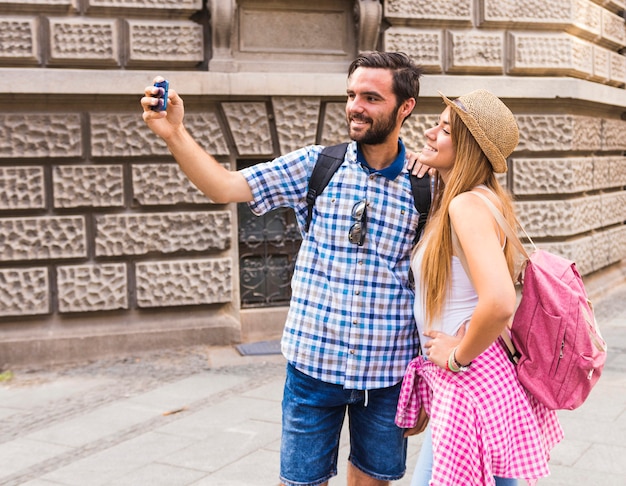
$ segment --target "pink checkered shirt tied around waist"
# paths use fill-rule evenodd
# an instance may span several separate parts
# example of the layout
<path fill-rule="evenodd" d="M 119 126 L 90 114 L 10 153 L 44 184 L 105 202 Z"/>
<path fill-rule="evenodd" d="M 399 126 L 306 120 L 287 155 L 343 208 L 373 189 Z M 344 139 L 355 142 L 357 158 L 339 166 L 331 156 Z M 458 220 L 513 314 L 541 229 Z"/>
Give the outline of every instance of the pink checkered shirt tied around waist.
<path fill-rule="evenodd" d="M 433 446 L 433 473 L 430 485 L 435 486 L 468 485 L 495 486 L 494 476 L 524 479 L 532 486 L 538 478 L 549 476 L 548 462 L 550 450 L 563 439 L 563 432 L 555 412 L 549 410 L 528 394 L 518 381 L 514 368 L 499 343 L 495 342 L 472 363 L 468 372 L 454 373 L 442 369 L 420 356 L 411 361 L 404 376 L 396 417 L 396 424 L 402 428 L 414 428 L 420 408 L 424 407 L 430 418 Z"/>

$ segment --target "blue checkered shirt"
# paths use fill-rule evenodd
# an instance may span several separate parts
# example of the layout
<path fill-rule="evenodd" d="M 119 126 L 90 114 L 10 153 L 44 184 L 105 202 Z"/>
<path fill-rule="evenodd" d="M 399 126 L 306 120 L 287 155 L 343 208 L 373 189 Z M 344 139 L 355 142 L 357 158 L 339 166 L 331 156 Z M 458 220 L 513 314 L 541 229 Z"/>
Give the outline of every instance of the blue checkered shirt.
<path fill-rule="evenodd" d="M 285 358 L 303 373 L 325 382 L 342 385 L 347 389 L 374 389 L 392 386 L 400 381 L 409 362 L 418 352 L 418 338 L 413 313 L 414 296 L 408 281 L 411 249 L 419 214 L 415 208 L 408 171 L 404 168 L 394 180 L 369 171 L 357 162 L 356 143 L 352 142 L 348 148 L 345 159 L 326 188 L 316 199 L 309 233 L 303 233 L 307 211 L 306 197 L 309 178 L 322 146 L 309 146 L 265 163 L 241 170 L 253 193 L 253 200 L 249 205 L 254 214 L 260 215 L 279 207 L 293 207 L 303 235 L 303 242 L 298 254 L 292 282 L 292 297 L 281 344 Z M 367 199 L 367 232 L 363 247 L 348 242 L 348 232 L 354 221 L 351 214 L 354 204 Z"/>

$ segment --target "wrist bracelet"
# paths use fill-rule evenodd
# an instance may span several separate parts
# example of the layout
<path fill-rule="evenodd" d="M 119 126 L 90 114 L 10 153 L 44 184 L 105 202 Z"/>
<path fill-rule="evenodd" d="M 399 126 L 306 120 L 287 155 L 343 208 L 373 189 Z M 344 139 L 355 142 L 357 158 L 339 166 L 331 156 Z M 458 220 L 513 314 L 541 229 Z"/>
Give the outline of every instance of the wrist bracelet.
<path fill-rule="evenodd" d="M 455 354 L 458 347 L 457 345 L 452 351 L 449 360 L 451 359 L 457 372 L 459 371 L 463 372 L 468 371 L 472 363 L 471 362 L 466 365 L 463 365 L 457 361 Z"/>
<path fill-rule="evenodd" d="M 446 368 L 450 371 L 456 373 L 460 371 L 461 371 L 461 367 L 457 366 L 457 364 L 454 354 L 455 356 L 456 346 L 451 352 L 448 359 Z"/>

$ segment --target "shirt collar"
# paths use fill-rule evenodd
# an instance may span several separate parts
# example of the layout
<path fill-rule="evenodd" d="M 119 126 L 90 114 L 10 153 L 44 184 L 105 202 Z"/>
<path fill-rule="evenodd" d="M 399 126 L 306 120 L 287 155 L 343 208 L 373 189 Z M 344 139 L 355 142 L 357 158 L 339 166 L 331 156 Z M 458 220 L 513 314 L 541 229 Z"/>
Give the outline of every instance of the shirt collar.
<path fill-rule="evenodd" d="M 375 173 L 385 177 L 389 180 L 394 180 L 402 171 L 405 165 L 405 160 L 406 150 L 401 138 L 398 141 L 398 154 L 393 163 L 384 169 L 378 170 L 371 168 L 365 159 L 360 147 L 360 144 L 357 143 L 357 160 L 369 174 Z"/>

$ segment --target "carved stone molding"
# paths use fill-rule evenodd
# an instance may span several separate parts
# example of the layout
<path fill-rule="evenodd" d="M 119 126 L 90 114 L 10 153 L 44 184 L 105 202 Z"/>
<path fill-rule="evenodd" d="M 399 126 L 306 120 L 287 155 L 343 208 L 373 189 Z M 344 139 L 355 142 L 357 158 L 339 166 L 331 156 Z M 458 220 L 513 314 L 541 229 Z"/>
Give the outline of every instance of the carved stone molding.
<path fill-rule="evenodd" d="M 237 7 L 237 0 L 210 0 L 211 18 L 212 44 L 212 60 L 227 61 L 232 59 L 232 38 L 235 20 L 235 16 Z"/>
<path fill-rule="evenodd" d="M 354 6 L 355 20 L 357 25 L 358 41 L 358 48 L 359 52 L 367 51 L 376 49 L 379 35 L 382 16 L 382 5 L 379 0 L 355 0 Z"/>

